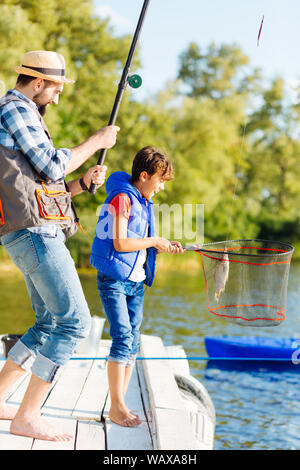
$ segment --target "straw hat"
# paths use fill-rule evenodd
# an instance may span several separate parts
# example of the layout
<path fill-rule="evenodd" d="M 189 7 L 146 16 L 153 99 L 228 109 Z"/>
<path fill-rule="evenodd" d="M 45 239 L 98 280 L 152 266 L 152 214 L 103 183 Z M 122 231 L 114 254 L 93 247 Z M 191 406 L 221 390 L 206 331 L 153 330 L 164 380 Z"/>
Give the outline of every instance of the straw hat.
<path fill-rule="evenodd" d="M 18 66 L 14 69 L 17 73 L 52 81 L 58 83 L 74 83 L 74 80 L 69 79 L 65 78 L 65 61 L 63 56 L 55 52 L 49 51 L 32 51 L 25 54 L 21 66 Z"/>

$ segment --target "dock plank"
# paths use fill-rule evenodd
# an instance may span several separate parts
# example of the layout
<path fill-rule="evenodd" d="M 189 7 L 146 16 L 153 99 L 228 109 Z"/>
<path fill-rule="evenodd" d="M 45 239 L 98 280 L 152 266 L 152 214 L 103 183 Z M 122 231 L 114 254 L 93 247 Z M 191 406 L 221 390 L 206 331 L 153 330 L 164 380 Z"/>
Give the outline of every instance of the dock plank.
<path fill-rule="evenodd" d="M 58 416 L 48 415 L 43 413 L 43 417 L 58 430 L 64 433 L 71 434 L 74 438 L 70 441 L 61 442 L 59 441 L 52 441 L 36 439 L 35 438 L 32 446 L 32 450 L 48 450 L 46 451 L 55 450 L 74 450 L 75 446 L 76 430 L 76 419 L 70 418 L 65 418 L 59 414 Z"/>
<path fill-rule="evenodd" d="M 144 412 L 148 423 L 151 429 L 152 419 L 151 407 L 149 399 L 149 395 L 143 369 L 142 361 L 138 360 L 137 359 L 136 366 L 137 375 L 140 385 L 141 399 L 143 403 Z"/>
<path fill-rule="evenodd" d="M 155 408 L 164 408 L 181 410 L 185 410 L 184 404 L 181 398 L 180 393 L 170 366 L 170 362 L 169 357 L 165 349 L 162 341 L 160 337 L 142 335 L 141 344 L 141 353 L 142 357 L 150 358 L 143 361 L 145 376 L 147 383 L 151 385 L 149 392 Z M 151 360 L 152 357 L 162 358 L 166 357 L 166 360 L 160 359 Z"/>
<path fill-rule="evenodd" d="M 152 440 L 149 428 L 143 407 L 143 403 L 141 399 L 141 392 L 138 379 L 136 367 L 134 367 L 132 375 L 125 398 L 126 405 L 134 412 L 138 414 L 142 422 L 138 427 L 125 427 L 115 424 L 108 418 L 108 414 L 110 406 L 110 398 L 109 396 L 104 411 L 107 440 L 107 450 L 122 450 L 126 449 L 137 450 L 152 450 Z"/>
<path fill-rule="evenodd" d="M 80 394 L 79 398 L 71 415 L 78 417 L 99 419 L 101 417 L 108 391 L 108 383 L 106 369 L 106 360 L 95 360 L 92 364 L 88 375 Z M 106 357 L 108 348 L 104 346 L 98 350 L 98 357 Z"/>
<path fill-rule="evenodd" d="M 190 417 L 186 411 L 173 409 L 161 409 L 157 408 L 155 411 L 155 415 L 157 426 L 156 432 L 157 444 L 158 449 L 163 450 L 196 450 L 200 448 L 194 437 L 191 431 Z"/>
<path fill-rule="evenodd" d="M 42 408 L 42 412 L 50 415 L 59 416 L 57 415 L 66 416 L 71 416 L 82 389 L 92 366 L 92 361 L 79 361 L 70 361 L 64 369 L 48 397 Z"/>
<path fill-rule="evenodd" d="M 105 433 L 103 424 L 98 422 L 94 420 L 88 421 L 78 419 L 77 425 L 76 450 L 105 450 Z"/>
<path fill-rule="evenodd" d="M 148 389 L 153 419 L 153 424 L 154 448 L 160 450 L 187 449 L 198 449 L 198 444 L 192 430 L 189 414 L 186 409 L 174 377 L 173 371 L 169 364 L 169 360 L 159 359 L 153 360 L 147 359 L 143 361 L 143 368 Z M 168 354 L 160 337 L 141 335 L 141 356 L 147 358 L 157 357 L 158 358 L 168 358 Z"/>
<path fill-rule="evenodd" d="M 79 361 L 69 361 L 67 365 L 62 369 L 61 374 L 54 386 L 51 390 L 42 408 L 42 413 L 46 420 L 54 425 L 58 429 L 73 436 L 72 441 L 58 442 L 38 440 L 34 440 L 33 446 L 33 450 L 71 450 L 75 448 L 76 431 L 77 423 L 76 418 L 72 417 L 72 413 L 79 398 L 80 394 L 91 368 L 93 361 Z"/>
<path fill-rule="evenodd" d="M 6 420 L 0 420 L 0 451 L 5 450 L 31 450 L 33 442 L 33 438 L 28 438 L 21 436 L 14 435 L 9 432 L 10 425 L 10 421 Z"/>
<path fill-rule="evenodd" d="M 12 435 L 9 431 L 11 421 L 5 420 L 0 420 L 0 450 L 9 450 L 13 449 L 18 450 L 31 450 L 33 443 L 33 439 L 28 437 Z M 18 379 L 10 391 L 7 403 L 17 408 L 20 404 L 22 400 L 27 387 L 30 380 L 30 372 L 25 372 L 23 376 Z"/>
<path fill-rule="evenodd" d="M 73 356 L 76 360 L 71 360 L 64 369 L 61 376 L 49 395 L 42 409 L 44 415 L 56 426 L 65 432 L 74 436 L 72 441 L 65 442 L 35 441 L 33 446 L 33 450 L 42 450 L 61 449 L 65 450 L 78 449 L 96 449 L 100 450 L 105 448 L 105 440 L 103 426 L 99 426 L 93 419 L 100 420 L 108 387 L 105 384 L 106 375 L 105 370 L 105 360 L 100 361 L 89 359 L 86 354 L 82 353 Z M 88 352 L 93 356 L 103 354 L 103 358 L 107 351 L 107 347 L 97 348 Z M 88 424 L 83 422 L 85 417 L 89 418 Z M 56 423 L 59 416 L 59 422 L 60 426 Z M 81 418 L 79 424 L 77 418 Z M 85 442 L 86 438 L 90 439 Z"/>

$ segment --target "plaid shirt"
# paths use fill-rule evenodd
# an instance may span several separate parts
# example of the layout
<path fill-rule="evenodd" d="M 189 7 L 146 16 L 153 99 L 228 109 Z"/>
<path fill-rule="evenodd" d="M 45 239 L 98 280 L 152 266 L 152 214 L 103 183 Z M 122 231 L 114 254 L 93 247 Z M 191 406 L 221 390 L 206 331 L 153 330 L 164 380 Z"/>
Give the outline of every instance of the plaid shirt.
<path fill-rule="evenodd" d="M 31 164 L 41 177 L 55 181 L 61 180 L 65 175 L 65 170 L 71 156 L 71 149 L 55 149 L 49 140 L 36 114 L 31 108 L 33 107 L 37 108 L 36 104 L 17 90 L 12 89 L 7 91 L 7 95 L 12 94 L 22 99 L 23 102 L 17 101 L 13 101 L 0 108 L 0 144 L 12 150 L 20 150 L 29 160 Z"/>
<path fill-rule="evenodd" d="M 36 104 L 17 90 L 12 89 L 7 91 L 7 95 L 12 94 L 22 99 L 23 102 L 17 101 L 13 101 L 0 108 L 0 144 L 12 150 L 20 150 L 29 160 L 31 164 L 41 177 L 47 180 L 57 181 L 63 179 L 65 175 L 65 170 L 71 156 L 71 149 L 55 149 L 49 140 L 36 114 L 32 108 L 37 108 Z M 32 232 L 56 236 L 58 226 L 50 224 L 45 226 L 27 228 Z"/>

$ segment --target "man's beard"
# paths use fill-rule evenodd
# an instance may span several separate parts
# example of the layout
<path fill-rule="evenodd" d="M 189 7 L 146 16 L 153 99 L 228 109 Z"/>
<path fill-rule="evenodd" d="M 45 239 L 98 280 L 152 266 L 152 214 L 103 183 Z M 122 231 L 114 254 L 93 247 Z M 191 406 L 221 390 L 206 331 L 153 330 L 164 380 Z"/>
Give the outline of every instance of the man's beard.
<path fill-rule="evenodd" d="M 39 107 L 38 105 L 38 110 L 41 116 L 44 116 L 46 112 L 47 108 L 47 105 L 40 105 Z"/>
<path fill-rule="evenodd" d="M 37 104 L 38 110 L 41 116 L 44 116 L 46 112 L 47 108 L 47 104 L 41 104 L 38 98 L 38 96 L 41 94 L 38 94 L 33 97 L 34 104 L 35 102 L 36 106 Z"/>

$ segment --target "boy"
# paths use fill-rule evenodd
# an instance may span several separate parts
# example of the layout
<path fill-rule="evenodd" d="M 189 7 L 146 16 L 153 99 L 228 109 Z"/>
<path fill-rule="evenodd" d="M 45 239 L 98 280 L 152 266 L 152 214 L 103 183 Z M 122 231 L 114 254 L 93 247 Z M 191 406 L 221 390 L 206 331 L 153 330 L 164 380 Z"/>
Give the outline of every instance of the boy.
<path fill-rule="evenodd" d="M 151 286 L 154 278 L 156 257 L 156 253 L 180 253 L 184 251 L 179 242 L 172 242 L 156 236 L 153 209 L 152 196 L 162 190 L 166 181 L 173 179 L 173 168 L 169 158 L 151 145 L 140 150 L 135 157 L 132 166 L 132 175 L 119 171 L 112 174 L 107 180 L 106 189 L 108 196 L 102 208 L 97 225 L 95 238 L 92 246 L 91 263 L 97 270 L 97 285 L 101 300 L 110 325 L 110 332 L 112 343 L 108 360 L 108 377 L 111 401 L 109 417 L 113 422 L 123 426 L 136 426 L 142 422 L 127 408 L 124 400 L 139 346 L 139 330 L 143 315 L 144 284 Z"/>

